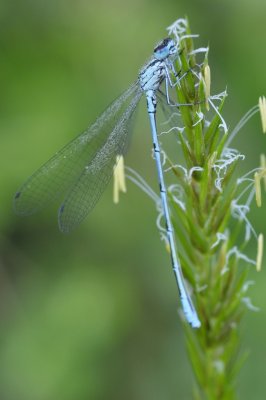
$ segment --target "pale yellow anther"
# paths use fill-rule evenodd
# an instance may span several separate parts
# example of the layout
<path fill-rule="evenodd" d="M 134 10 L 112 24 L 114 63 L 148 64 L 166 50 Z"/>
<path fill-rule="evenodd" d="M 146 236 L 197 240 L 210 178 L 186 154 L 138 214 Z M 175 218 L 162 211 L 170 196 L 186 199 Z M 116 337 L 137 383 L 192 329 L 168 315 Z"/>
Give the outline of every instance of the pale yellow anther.
<path fill-rule="evenodd" d="M 255 172 L 254 176 L 255 188 L 255 192 L 256 202 L 258 207 L 261 207 L 262 203 L 261 202 L 261 187 L 260 183 L 261 175 L 257 172 Z"/>
<path fill-rule="evenodd" d="M 262 127 L 263 133 L 266 133 L 266 100 L 265 96 L 261 96 L 259 99 L 259 108 L 261 117 Z"/>
<path fill-rule="evenodd" d="M 266 159 L 265 154 L 261 154 L 260 159 L 260 165 L 263 171 L 266 171 Z M 266 191 L 266 173 L 264 173 L 262 177 L 264 186 L 264 190 Z"/>
<path fill-rule="evenodd" d="M 208 111 L 209 109 L 209 105 L 208 100 L 210 96 L 211 77 L 210 69 L 209 64 L 205 65 L 203 72 L 204 78 L 205 95 L 206 97 L 206 107 Z"/>
<path fill-rule="evenodd" d="M 168 241 L 167 241 L 166 245 L 165 243 L 166 250 L 170 255 L 171 252 L 170 245 Z"/>
<path fill-rule="evenodd" d="M 263 248 L 264 240 L 262 232 L 260 235 L 259 233 L 258 240 L 257 256 L 256 263 L 256 269 L 258 272 L 261 271 L 262 262 L 263 254 Z"/>
<path fill-rule="evenodd" d="M 124 170 L 124 159 L 122 155 L 118 155 L 116 159 L 117 163 L 114 167 L 114 172 L 113 177 L 114 175 L 113 195 L 113 200 L 116 205 L 119 201 L 119 195 L 120 191 L 125 193 L 126 191 L 125 175 Z"/>
<path fill-rule="evenodd" d="M 208 168 L 209 174 L 212 169 L 217 157 L 217 151 L 214 151 L 210 158 L 209 157 L 208 164 Z"/>
<path fill-rule="evenodd" d="M 222 245 L 221 247 L 220 254 L 219 259 L 220 257 L 220 265 L 221 265 L 223 269 L 226 263 L 226 258 L 228 250 L 228 239 L 226 239 Z"/>

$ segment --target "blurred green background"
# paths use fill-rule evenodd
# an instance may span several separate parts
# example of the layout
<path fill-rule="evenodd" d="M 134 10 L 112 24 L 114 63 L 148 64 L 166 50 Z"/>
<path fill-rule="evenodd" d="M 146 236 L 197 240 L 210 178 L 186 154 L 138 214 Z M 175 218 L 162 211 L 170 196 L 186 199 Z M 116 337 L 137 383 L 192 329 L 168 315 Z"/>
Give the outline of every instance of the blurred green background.
<path fill-rule="evenodd" d="M 221 92 L 226 86 L 229 93 L 224 114 L 231 128 L 266 90 L 266 54 L 265 50 L 266 28 L 266 0 L 162 0 L 75 0 L 23 0 L 1 0 L 0 5 L 0 114 L 0 200 L 0 400 L 146 399 L 191 399 L 192 374 L 186 358 L 184 340 L 177 312 L 177 293 L 168 255 L 160 241 L 155 223 L 156 212 L 150 200 L 129 182 L 128 191 L 118 206 L 113 206 L 111 184 L 94 211 L 76 231 L 66 237 L 58 232 L 55 205 L 41 213 L 25 219 L 15 216 L 12 209 L 12 195 L 26 178 L 64 144 L 87 127 L 109 103 L 135 79 L 140 67 L 150 55 L 155 43 L 165 35 L 165 28 L 178 18 L 188 15 L 193 33 L 200 33 L 199 46 L 210 44 L 210 61 L 213 83 L 212 92 Z M 250 350 L 250 356 L 240 374 L 239 391 L 241 400 L 265 398 L 266 320 L 265 269 L 258 275 L 251 267 L 250 278 L 257 283 L 248 291 L 254 304 L 262 308 L 260 313 L 247 312 L 242 325 L 242 348 Z M 139 171 L 157 188 L 154 164 L 150 156 L 151 141 L 144 107 L 140 107 L 127 163 Z M 257 165 L 261 151 L 266 151 L 266 140 L 262 133 L 258 114 L 243 130 L 233 144 L 247 155 L 244 171 Z M 265 211 L 253 209 L 251 217 L 256 230 L 265 233 Z M 255 242 L 248 255 L 255 258 L 256 246 Z"/>

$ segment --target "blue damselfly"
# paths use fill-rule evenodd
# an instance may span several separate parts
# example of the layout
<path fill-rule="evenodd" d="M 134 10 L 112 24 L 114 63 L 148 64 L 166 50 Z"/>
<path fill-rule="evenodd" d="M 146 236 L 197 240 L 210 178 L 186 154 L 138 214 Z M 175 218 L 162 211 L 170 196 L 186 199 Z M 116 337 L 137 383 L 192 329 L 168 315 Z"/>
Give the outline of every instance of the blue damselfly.
<path fill-rule="evenodd" d="M 180 78 L 174 68 L 173 59 L 178 52 L 177 46 L 172 38 L 166 38 L 155 47 L 153 56 L 147 64 L 142 68 L 136 81 L 104 111 L 102 115 L 83 133 L 74 139 L 55 155 L 29 178 L 16 194 L 14 201 L 16 214 L 29 215 L 41 209 L 54 199 L 63 198 L 58 214 L 59 227 L 62 232 L 69 232 L 79 224 L 94 207 L 112 176 L 114 167 L 118 156 L 124 153 L 128 138 L 128 128 L 135 110 L 143 94 L 146 96 L 148 112 L 152 136 L 154 153 L 158 174 L 162 206 L 166 224 L 166 230 L 171 253 L 172 265 L 178 287 L 184 313 L 189 323 L 196 328 L 200 327 L 200 322 L 186 287 L 177 253 L 174 232 L 171 220 L 167 197 L 167 192 L 162 167 L 160 146 L 157 133 L 156 120 L 157 92 L 164 81 L 166 88 L 166 99 L 170 108 L 169 89 L 179 82 Z"/>

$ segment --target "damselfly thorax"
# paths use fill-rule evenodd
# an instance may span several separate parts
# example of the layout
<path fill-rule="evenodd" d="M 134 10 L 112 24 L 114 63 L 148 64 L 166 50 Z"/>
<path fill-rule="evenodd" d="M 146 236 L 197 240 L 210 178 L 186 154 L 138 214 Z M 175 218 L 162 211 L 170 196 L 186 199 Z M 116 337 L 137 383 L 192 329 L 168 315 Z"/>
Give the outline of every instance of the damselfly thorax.
<path fill-rule="evenodd" d="M 157 91 L 161 84 L 168 75 L 167 73 L 168 69 L 167 61 L 169 60 L 169 57 L 177 52 L 177 48 L 174 42 L 171 38 L 166 38 L 157 45 L 154 49 L 154 53 L 152 58 L 141 70 L 139 74 L 139 81 L 141 88 L 145 93 L 150 90 Z"/>

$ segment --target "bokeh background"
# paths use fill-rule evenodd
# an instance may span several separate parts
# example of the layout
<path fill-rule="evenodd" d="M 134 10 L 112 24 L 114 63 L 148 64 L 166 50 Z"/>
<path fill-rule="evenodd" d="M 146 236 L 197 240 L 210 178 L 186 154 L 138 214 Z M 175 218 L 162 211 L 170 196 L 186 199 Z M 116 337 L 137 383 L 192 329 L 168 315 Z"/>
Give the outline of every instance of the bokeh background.
<path fill-rule="evenodd" d="M 1 0 L 0 6 L 0 224 L 0 400 L 15 400 L 160 399 L 190 399 L 193 379 L 185 353 L 185 344 L 177 312 L 177 293 L 169 261 L 155 225 L 156 212 L 150 200 L 133 185 L 128 184 L 128 192 L 117 207 L 112 202 L 111 184 L 94 211 L 76 231 L 66 237 L 58 232 L 56 217 L 56 205 L 31 218 L 18 218 L 12 211 L 12 195 L 24 180 L 59 148 L 81 131 L 122 91 L 135 79 L 139 68 L 149 56 L 155 43 L 165 35 L 165 28 L 178 18 L 188 15 L 193 33 L 200 33 L 199 46 L 210 45 L 210 61 L 214 93 L 227 87 L 229 94 L 223 114 L 232 128 L 244 113 L 257 102 L 259 96 L 266 93 L 266 23 L 266 2 L 262 0 L 133 0 L 22 0 Z M 259 313 L 247 312 L 242 325 L 242 349 L 250 350 L 250 355 L 240 374 L 239 385 L 240 400 L 260 400 L 265 398 L 266 322 L 266 270 L 258 274 L 251 268 L 249 277 L 257 283 L 248 291 L 254 304 L 262 309 Z M 140 107 L 127 163 L 139 171 L 157 189 L 155 169 L 150 155 L 151 142 L 144 107 Z M 266 138 L 262 134 L 258 114 L 243 130 L 233 144 L 247 155 L 244 171 L 257 165 L 260 153 L 266 150 Z M 265 232 L 265 210 L 254 209 L 250 215 L 257 232 Z M 248 255 L 255 258 L 256 242 Z"/>

